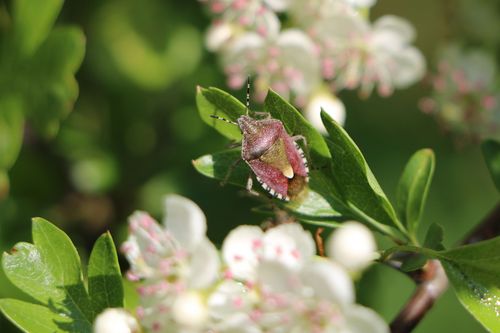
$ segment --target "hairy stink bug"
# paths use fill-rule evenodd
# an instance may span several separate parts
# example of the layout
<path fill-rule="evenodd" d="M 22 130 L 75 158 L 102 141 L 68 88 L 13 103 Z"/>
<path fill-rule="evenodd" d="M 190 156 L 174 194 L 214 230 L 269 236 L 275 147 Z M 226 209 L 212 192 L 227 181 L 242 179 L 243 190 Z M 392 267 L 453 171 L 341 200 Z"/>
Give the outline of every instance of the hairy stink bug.
<path fill-rule="evenodd" d="M 247 89 L 246 114 L 239 117 L 236 123 L 212 114 L 213 118 L 225 121 L 238 126 L 243 134 L 241 146 L 241 157 L 249 166 L 264 189 L 274 197 L 287 201 L 297 196 L 304 189 L 308 182 L 308 163 L 303 151 L 295 141 L 306 139 L 302 136 L 290 136 L 286 131 L 283 124 L 280 120 L 271 118 L 270 114 L 266 112 L 254 112 L 254 116 L 265 116 L 261 119 L 249 116 L 249 97 L 250 83 L 248 79 Z M 253 182 L 250 175 L 247 184 L 247 189 L 251 191 Z"/>

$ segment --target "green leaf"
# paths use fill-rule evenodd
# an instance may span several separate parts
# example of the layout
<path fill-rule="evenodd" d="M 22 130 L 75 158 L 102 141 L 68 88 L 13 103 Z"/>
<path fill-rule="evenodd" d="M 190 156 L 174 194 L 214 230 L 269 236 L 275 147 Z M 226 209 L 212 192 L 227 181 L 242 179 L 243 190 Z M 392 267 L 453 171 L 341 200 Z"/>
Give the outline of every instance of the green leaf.
<path fill-rule="evenodd" d="M 402 221 L 406 226 L 410 234 L 414 238 L 424 209 L 428 191 L 434 171 L 435 159 L 433 151 L 429 149 L 423 149 L 416 152 L 409 160 L 405 168 L 398 184 L 396 200 L 399 215 Z"/>
<path fill-rule="evenodd" d="M 20 151 L 23 142 L 24 126 L 24 120 L 22 103 L 19 99 L 12 96 L 4 96 L 0 98 L 0 169 L 8 170 L 14 163 Z"/>
<path fill-rule="evenodd" d="M 30 333 L 34 332 L 41 333 L 68 332 L 77 332 L 76 328 L 72 323 L 71 318 L 65 316 L 64 312 L 59 313 L 46 306 L 35 304 L 13 299 L 0 299 L 0 309 L 4 315 L 20 329 L 24 332 Z M 80 332 L 86 332 L 84 331 L 77 331 Z"/>
<path fill-rule="evenodd" d="M 85 37 L 79 28 L 71 27 L 55 28 L 47 39 L 38 50 L 27 67 L 28 73 L 25 75 L 30 77 L 31 83 L 23 92 L 30 102 L 27 108 L 27 112 L 32 122 L 42 134 L 48 137 L 54 136 L 58 131 L 60 121 L 65 118 L 72 109 L 78 95 L 78 85 L 74 77 L 75 73 L 83 60 L 85 49 Z"/>
<path fill-rule="evenodd" d="M 241 141 L 242 136 L 239 127 L 237 126 L 211 117 L 211 115 L 216 115 L 231 121 L 236 122 L 239 117 L 245 114 L 246 107 L 233 96 L 217 88 L 212 87 L 208 88 L 197 87 L 196 101 L 199 113 L 202 120 L 221 134 L 229 139 L 237 141 Z"/>
<path fill-rule="evenodd" d="M 112 307 L 123 307 L 124 292 L 119 264 L 115 246 L 110 234 L 105 232 L 96 242 L 91 253 L 88 266 L 88 288 L 94 312 L 97 314 L 101 313 L 104 309 Z"/>
<path fill-rule="evenodd" d="M 434 223 L 432 224 L 431 224 L 427 232 L 424 242 L 424 247 L 429 248 L 435 250 L 444 250 L 443 242 L 444 236 L 444 232 L 443 227 L 438 224 Z"/>
<path fill-rule="evenodd" d="M 439 224 L 433 223 L 429 228 L 426 235 L 423 247 L 425 248 L 439 251 L 444 250 L 443 241 L 443 229 Z M 413 271 L 420 268 L 424 266 L 428 259 L 426 255 L 418 253 L 415 253 L 402 263 L 401 270 L 406 272 Z"/>
<path fill-rule="evenodd" d="M 14 40 L 21 56 L 30 56 L 45 39 L 49 33 L 61 9 L 64 2 L 63 0 L 46 0 L 42 1 L 32 0 L 13 0 L 13 10 Z"/>
<path fill-rule="evenodd" d="M 394 225 L 403 231 L 404 227 L 399 222 L 392 206 L 379 185 L 367 164 L 360 150 L 342 127 L 335 122 L 328 114 L 322 111 L 321 116 L 324 124 L 330 136 L 326 141 L 332 157 L 332 171 L 339 191 L 345 203 L 357 218 L 364 222 L 368 223 L 379 230 L 383 230 L 387 233 L 395 233 L 386 227 Z"/>
<path fill-rule="evenodd" d="M 342 219 L 341 214 L 333 208 L 329 202 L 321 195 L 317 192 L 313 190 L 311 185 L 311 189 L 307 190 L 298 200 L 293 200 L 289 203 L 281 202 L 276 202 L 284 208 L 296 214 L 299 218 L 302 217 L 306 220 L 327 220 L 329 221 Z M 205 155 L 193 161 L 193 164 L 196 170 L 207 177 L 220 180 L 224 180 L 228 174 L 232 165 L 236 161 L 241 160 L 241 154 L 239 150 L 233 149 L 209 155 Z M 227 182 L 241 187 L 246 189 L 247 179 L 252 172 L 242 160 L 235 166 L 227 179 Z M 311 171 L 311 184 L 315 178 L 321 183 L 319 179 L 320 173 L 316 171 Z M 254 190 L 266 194 L 260 187 L 255 186 Z"/>
<path fill-rule="evenodd" d="M 437 251 L 432 249 L 414 246 L 398 246 L 390 249 L 383 253 L 383 259 L 396 252 L 411 252 L 424 255 L 429 258 L 439 259 L 445 270 L 449 280 L 453 286 L 457 296 L 465 308 L 487 329 L 492 332 L 500 332 L 500 278 L 500 236 L 496 238 L 444 251 Z M 440 237 L 433 236 L 435 239 Z M 435 234 L 440 232 L 431 232 Z"/>
<path fill-rule="evenodd" d="M 491 176 L 498 191 L 500 191 L 500 143 L 496 141 L 492 140 L 486 140 L 481 144 L 482 151 L 488 168 L 490 172 Z"/>
<path fill-rule="evenodd" d="M 71 331 L 90 332 L 94 315 L 90 301 L 83 282 L 80 260 L 77 251 L 66 234 L 46 220 L 39 218 L 34 218 L 32 228 L 33 244 L 25 243 L 19 243 L 15 245 L 10 254 L 4 253 L 2 263 L 5 274 L 14 285 L 57 314 L 63 314 L 71 319 Z"/>
<path fill-rule="evenodd" d="M 500 332 L 500 236 L 493 239 L 461 247 L 451 250 L 440 252 L 440 259 L 451 283 L 454 287 L 456 293 L 459 299 L 466 309 L 486 328 L 492 332 Z"/>

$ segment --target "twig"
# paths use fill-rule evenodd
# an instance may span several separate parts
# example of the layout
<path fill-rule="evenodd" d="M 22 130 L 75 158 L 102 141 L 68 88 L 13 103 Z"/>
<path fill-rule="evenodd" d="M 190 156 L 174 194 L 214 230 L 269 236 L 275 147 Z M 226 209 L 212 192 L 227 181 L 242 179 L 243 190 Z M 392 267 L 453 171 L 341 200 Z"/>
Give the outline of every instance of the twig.
<path fill-rule="evenodd" d="M 411 332 L 430 309 L 439 297 L 447 289 L 447 278 L 439 260 L 429 260 L 422 269 L 408 275 L 417 283 L 417 287 L 408 301 L 390 325 L 392 333 L 407 333 Z M 492 238 L 500 235 L 500 203 L 483 219 L 483 221 L 465 237 L 461 244 L 469 244 Z M 398 268 L 396 264 L 391 264 L 388 262 L 391 266 Z"/>
<path fill-rule="evenodd" d="M 324 230 L 324 228 L 319 228 L 316 230 L 315 237 L 315 238 L 318 250 L 318 254 L 323 257 L 325 256 L 324 245 L 323 239 L 322 239 L 321 235 Z"/>
<path fill-rule="evenodd" d="M 404 333 L 411 332 L 413 329 L 425 315 L 442 293 L 446 290 L 448 283 L 447 278 L 439 260 L 429 260 L 422 270 L 418 278 L 418 279 L 422 281 L 418 286 L 409 300 L 390 325 L 392 333 Z"/>

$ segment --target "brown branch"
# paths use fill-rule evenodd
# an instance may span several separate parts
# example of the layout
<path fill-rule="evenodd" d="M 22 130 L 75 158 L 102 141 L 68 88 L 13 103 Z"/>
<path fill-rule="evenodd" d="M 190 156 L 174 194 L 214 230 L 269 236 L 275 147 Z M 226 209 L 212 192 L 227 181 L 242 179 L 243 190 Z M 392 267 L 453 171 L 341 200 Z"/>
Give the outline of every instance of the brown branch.
<path fill-rule="evenodd" d="M 422 269 L 408 274 L 418 285 L 411 297 L 393 321 L 390 326 L 392 333 L 408 333 L 412 331 L 431 308 L 434 303 L 447 288 L 447 278 L 441 264 L 438 260 L 429 260 Z M 500 204 L 498 204 L 483 220 L 478 226 L 469 233 L 461 243 L 464 244 L 469 244 L 492 238 L 500 235 Z M 390 265 L 396 268 L 398 267 L 397 263 L 390 264 Z"/>
<path fill-rule="evenodd" d="M 392 322 L 390 326 L 392 333 L 404 333 L 411 332 L 433 305 L 434 303 L 447 288 L 448 282 L 447 278 L 441 264 L 438 260 L 429 260 L 421 271 L 417 280 L 421 280 L 413 294 L 407 303 Z"/>
<path fill-rule="evenodd" d="M 325 256 L 324 243 L 322 238 L 321 235 L 324 230 L 324 228 L 318 228 L 316 231 L 315 235 L 315 239 L 318 250 L 318 254 L 323 257 Z"/>

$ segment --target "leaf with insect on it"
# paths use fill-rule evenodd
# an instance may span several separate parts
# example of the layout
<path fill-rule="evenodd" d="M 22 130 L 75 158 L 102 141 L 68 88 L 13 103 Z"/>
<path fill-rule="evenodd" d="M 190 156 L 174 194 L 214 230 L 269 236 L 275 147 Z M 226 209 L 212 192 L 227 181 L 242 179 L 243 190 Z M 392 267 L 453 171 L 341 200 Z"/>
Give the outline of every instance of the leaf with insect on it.
<path fill-rule="evenodd" d="M 330 221 L 343 219 L 340 213 L 335 210 L 323 196 L 311 189 L 304 191 L 304 195 L 297 200 L 293 200 L 287 203 L 283 201 L 273 201 L 294 214 L 300 219 L 302 217 L 307 220 L 319 220 Z M 236 149 L 232 149 L 208 155 L 204 155 L 192 162 L 196 170 L 207 177 L 220 180 L 224 180 L 234 162 L 241 159 L 240 151 Z M 250 173 L 250 168 L 241 160 L 233 169 L 227 181 L 227 182 L 241 187 L 246 189 L 247 180 Z M 267 196 L 267 193 L 257 184 L 253 189 Z"/>
<path fill-rule="evenodd" d="M 219 116 L 228 120 L 236 122 L 239 117 L 245 114 L 246 107 L 234 97 L 226 92 L 214 87 L 204 88 L 199 86 L 197 87 L 196 100 L 197 106 L 201 119 L 207 124 L 224 136 L 232 140 L 241 141 L 242 135 L 239 127 L 211 117 L 213 115 Z"/>
<path fill-rule="evenodd" d="M 326 141 L 332 157 L 332 170 L 336 183 L 341 194 L 342 198 L 353 214 L 363 222 L 367 223 L 378 229 L 394 235 L 396 231 L 391 226 L 397 226 L 400 230 L 404 230 L 397 218 L 394 209 L 382 190 L 370 169 L 360 150 L 344 129 L 333 120 L 327 113 L 322 110 L 321 116 L 326 129 L 330 136 Z"/>
<path fill-rule="evenodd" d="M 264 110 L 272 115 L 273 118 L 281 120 L 290 136 L 299 135 L 304 136 L 307 142 L 306 150 L 309 152 L 311 161 L 309 161 L 312 167 L 319 168 L 329 164 L 331 156 L 327 146 L 323 137 L 302 115 L 299 111 L 275 92 L 270 89 L 264 102 Z"/>

